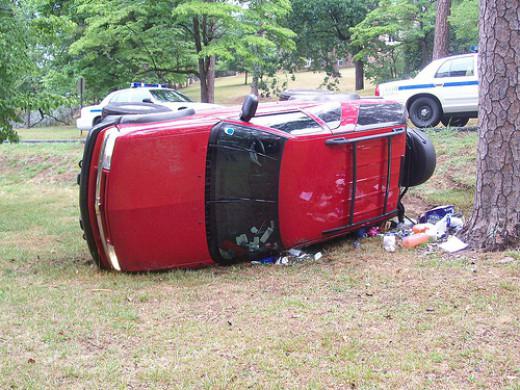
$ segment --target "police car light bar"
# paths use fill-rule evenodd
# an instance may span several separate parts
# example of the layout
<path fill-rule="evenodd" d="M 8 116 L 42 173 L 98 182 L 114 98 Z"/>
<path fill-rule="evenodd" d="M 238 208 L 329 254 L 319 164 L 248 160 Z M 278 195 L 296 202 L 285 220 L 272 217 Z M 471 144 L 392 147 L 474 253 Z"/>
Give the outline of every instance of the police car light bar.
<path fill-rule="evenodd" d="M 132 82 L 130 85 L 131 88 L 138 88 L 142 87 L 153 88 L 167 88 L 168 86 L 166 85 L 154 83 L 133 82 Z"/>

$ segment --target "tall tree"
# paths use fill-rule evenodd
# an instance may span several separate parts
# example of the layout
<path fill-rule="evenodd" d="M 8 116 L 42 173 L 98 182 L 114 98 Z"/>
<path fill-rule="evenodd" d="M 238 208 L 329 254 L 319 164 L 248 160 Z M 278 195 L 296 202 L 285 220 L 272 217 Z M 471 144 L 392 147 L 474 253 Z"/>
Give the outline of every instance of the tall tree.
<path fill-rule="evenodd" d="M 240 0 L 236 1 L 224 0 L 187 0 L 175 7 L 173 13 L 176 23 L 184 28 L 187 33 L 187 39 L 191 39 L 194 45 L 198 63 L 198 74 L 201 85 L 201 102 L 214 102 L 214 94 L 215 62 L 217 58 L 228 60 L 238 57 L 242 58 L 246 64 L 253 63 L 253 91 L 257 91 L 257 84 L 264 57 L 272 52 L 277 47 L 292 50 L 294 33 L 290 30 L 281 26 L 280 21 L 291 11 L 291 4 L 289 0 Z"/>
<path fill-rule="evenodd" d="M 451 9 L 451 14 L 449 18 L 450 30 L 450 48 L 455 52 L 466 52 L 469 47 L 478 45 L 479 35 L 479 0 L 459 0 L 453 2 Z"/>
<path fill-rule="evenodd" d="M 437 10 L 435 28 L 434 42 L 433 51 L 433 60 L 434 60 L 448 56 L 449 42 L 449 29 L 448 18 L 450 14 L 451 0 L 437 0 Z"/>
<path fill-rule="evenodd" d="M 26 42 L 27 34 L 22 20 L 13 1 L 7 0 L 0 0 L 0 143 L 7 139 L 11 141 L 17 141 L 17 134 L 13 131 L 11 123 L 17 118 L 16 112 L 19 105 L 19 87 L 23 83 L 24 75 L 29 67 L 29 62 L 26 53 Z"/>
<path fill-rule="evenodd" d="M 480 22 L 479 65 L 480 84 L 479 111 L 480 125 L 477 164 L 477 177 L 474 210 L 467 227 L 467 238 L 474 248 L 485 250 L 501 250 L 507 248 L 517 248 L 520 244 L 520 72 L 520 53 L 519 49 L 520 33 L 519 0 L 480 0 Z"/>
<path fill-rule="evenodd" d="M 184 29 L 172 21 L 171 10 L 176 4 L 172 1 L 146 1 L 138 2 L 123 0 L 75 0 L 75 6 L 71 13 L 71 17 L 77 27 L 77 35 L 69 48 L 76 74 L 84 76 L 90 97 L 102 98 L 111 90 L 128 86 L 130 81 L 139 81 L 173 83 L 184 81 L 187 75 L 197 74 L 196 59 L 193 53 L 193 43 L 186 41 Z"/>
<path fill-rule="evenodd" d="M 348 54 L 356 55 L 361 48 L 353 43 L 351 29 L 363 20 L 368 12 L 374 7 L 376 1 L 354 0 L 322 0 L 318 1 L 298 0 L 292 0 L 293 12 L 289 19 L 289 27 L 298 34 L 297 42 L 298 56 L 312 59 L 312 64 L 315 69 L 323 69 L 324 64 L 328 73 L 334 76 L 338 74 L 337 65 L 337 60 L 346 58 Z M 356 90 L 364 89 L 364 59 L 359 57 L 355 60 L 356 80 Z"/>
<path fill-rule="evenodd" d="M 435 3 L 431 0 L 380 0 L 377 7 L 373 11 L 369 12 L 364 20 L 352 29 L 352 43 L 362 48 L 354 58 L 367 60 L 367 77 L 379 82 L 412 75 L 420 68 L 431 62 L 431 44 L 433 40 L 433 34 L 435 15 Z"/>

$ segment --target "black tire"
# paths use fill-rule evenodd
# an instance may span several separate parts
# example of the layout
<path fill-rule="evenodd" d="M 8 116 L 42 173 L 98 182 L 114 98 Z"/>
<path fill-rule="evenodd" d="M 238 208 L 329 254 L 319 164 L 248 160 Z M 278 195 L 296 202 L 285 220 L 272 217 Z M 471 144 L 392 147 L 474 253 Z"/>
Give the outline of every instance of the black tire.
<path fill-rule="evenodd" d="M 442 115 L 442 110 L 438 102 L 434 98 L 425 96 L 414 99 L 409 108 L 409 113 L 410 119 L 414 125 L 420 128 L 425 128 L 434 127 L 438 125 L 441 119 Z"/>
<path fill-rule="evenodd" d="M 93 122 L 93 126 L 91 127 L 94 127 L 98 125 L 102 120 L 103 119 L 99 116 L 95 118 L 94 118 Z"/>
<path fill-rule="evenodd" d="M 465 127 L 469 121 L 471 119 L 468 117 L 450 117 L 444 116 L 441 121 L 444 126 L 447 127 Z"/>
<path fill-rule="evenodd" d="M 108 116 L 130 115 L 141 114 L 150 114 L 157 113 L 170 112 L 170 109 L 164 106 L 151 103 L 138 102 L 134 103 L 127 102 L 125 103 L 111 103 L 104 107 L 102 111 L 102 117 L 103 119 Z"/>
<path fill-rule="evenodd" d="M 403 187 L 417 186 L 425 182 L 433 175 L 436 165 L 436 153 L 433 144 L 427 135 L 419 129 L 408 129 L 407 133 L 407 137 L 405 158 L 400 178 L 400 185 Z"/>

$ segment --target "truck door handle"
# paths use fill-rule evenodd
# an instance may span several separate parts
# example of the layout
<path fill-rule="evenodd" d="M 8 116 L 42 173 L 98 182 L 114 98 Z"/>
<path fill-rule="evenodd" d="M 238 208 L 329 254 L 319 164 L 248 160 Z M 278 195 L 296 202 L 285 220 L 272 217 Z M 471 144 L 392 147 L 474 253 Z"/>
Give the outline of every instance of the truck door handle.
<path fill-rule="evenodd" d="M 329 139 L 324 142 L 326 143 L 324 144 L 333 146 L 334 145 L 342 145 L 350 143 L 348 142 L 350 141 L 345 138 L 332 138 L 334 139 Z"/>

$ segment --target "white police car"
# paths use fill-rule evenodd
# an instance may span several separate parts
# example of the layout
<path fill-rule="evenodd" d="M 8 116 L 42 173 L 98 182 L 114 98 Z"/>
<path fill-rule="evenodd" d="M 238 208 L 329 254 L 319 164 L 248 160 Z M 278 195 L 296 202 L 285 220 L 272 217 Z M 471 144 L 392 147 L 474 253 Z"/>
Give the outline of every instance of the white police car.
<path fill-rule="evenodd" d="M 417 127 L 423 128 L 437 126 L 441 121 L 445 126 L 449 125 L 459 127 L 465 126 L 471 118 L 477 117 L 478 111 L 478 94 L 479 84 L 477 70 L 477 54 L 469 54 L 443 58 L 432 62 L 427 66 L 413 79 L 390 82 L 378 85 L 375 94 L 386 99 L 396 100 L 407 107 L 410 119 Z"/>
<path fill-rule="evenodd" d="M 152 103 L 168 107 L 172 110 L 180 110 L 188 108 L 192 108 L 198 111 L 218 106 L 213 104 L 192 102 L 189 98 L 178 91 L 173 89 L 167 88 L 160 84 L 153 84 L 133 82 L 131 88 L 114 91 L 108 95 L 97 105 L 87 106 L 81 109 L 80 116 L 76 122 L 77 128 L 81 130 L 88 130 L 99 123 L 101 120 L 102 108 L 111 103 Z"/>

